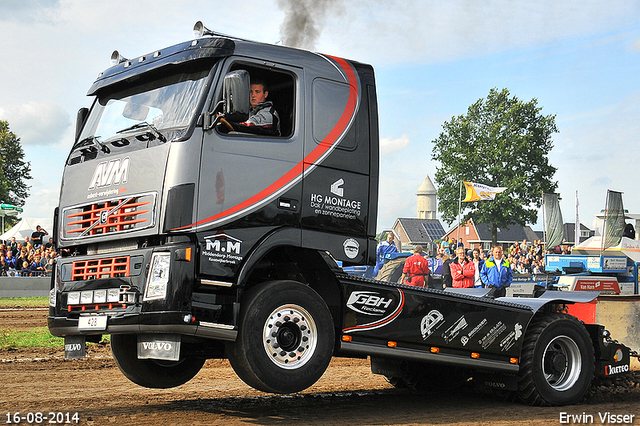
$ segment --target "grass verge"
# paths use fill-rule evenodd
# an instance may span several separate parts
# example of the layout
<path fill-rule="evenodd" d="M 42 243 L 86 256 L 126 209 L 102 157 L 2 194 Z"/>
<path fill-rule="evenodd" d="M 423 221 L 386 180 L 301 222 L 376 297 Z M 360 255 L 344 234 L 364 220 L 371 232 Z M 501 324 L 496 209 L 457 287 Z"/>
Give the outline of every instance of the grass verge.
<path fill-rule="evenodd" d="M 49 307 L 49 297 L 25 297 L 23 298 L 0 298 L 0 306 L 5 307 L 18 307 L 16 306 L 25 307 Z"/>
<path fill-rule="evenodd" d="M 0 350 L 4 350 L 12 348 L 64 348 L 64 338 L 52 336 L 47 327 L 38 327 L 20 331 L 8 329 L 0 329 Z"/>
<path fill-rule="evenodd" d="M 20 348 L 64 348 L 64 338 L 51 335 L 47 327 L 37 327 L 20 331 L 9 329 L 0 329 L 0 350 Z M 103 335 L 102 342 L 109 342 L 110 335 Z M 92 345 L 93 343 L 87 341 L 87 345 Z"/>

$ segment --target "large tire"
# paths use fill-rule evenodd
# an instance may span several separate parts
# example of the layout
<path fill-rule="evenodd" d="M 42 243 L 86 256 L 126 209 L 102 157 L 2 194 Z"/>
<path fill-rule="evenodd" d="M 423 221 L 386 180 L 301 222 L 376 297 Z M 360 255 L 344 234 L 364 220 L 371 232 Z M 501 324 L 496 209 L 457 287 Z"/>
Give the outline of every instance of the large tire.
<path fill-rule="evenodd" d="M 121 371 L 128 379 L 137 384 L 149 388 L 170 388 L 182 385 L 194 377 L 200 370 L 205 362 L 205 358 L 186 357 L 174 362 L 148 359 L 137 359 L 137 335 L 115 334 L 110 337 L 111 350 L 117 365 Z"/>
<path fill-rule="evenodd" d="M 530 405 L 546 406 L 567 405 L 580 402 L 589 390 L 594 375 L 594 349 L 587 331 L 582 323 L 571 315 L 559 314 L 545 314 L 535 318 L 526 333 L 522 351 L 517 394 L 520 400 Z"/>
<path fill-rule="evenodd" d="M 247 384 L 259 390 L 274 393 L 290 393 L 302 391 L 315 383 L 326 370 L 333 354 L 335 334 L 331 313 L 321 297 L 312 289 L 300 283 L 292 281 L 273 281 L 255 287 L 248 291 L 242 302 L 239 323 L 239 331 L 236 341 L 227 343 L 227 355 L 236 374 Z"/>

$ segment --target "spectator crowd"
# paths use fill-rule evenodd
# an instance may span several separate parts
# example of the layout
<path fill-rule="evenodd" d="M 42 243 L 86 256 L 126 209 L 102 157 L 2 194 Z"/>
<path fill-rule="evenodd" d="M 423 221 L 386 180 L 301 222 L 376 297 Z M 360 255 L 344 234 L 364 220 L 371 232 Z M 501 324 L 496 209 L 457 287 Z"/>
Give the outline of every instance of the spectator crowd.
<path fill-rule="evenodd" d="M 19 277 L 28 277 L 51 276 L 54 267 L 55 259 L 58 255 L 55 248 L 54 241 L 50 238 L 44 242 L 44 236 L 49 233 L 39 226 L 30 236 L 25 236 L 23 241 L 17 241 L 16 237 L 12 237 L 11 239 L 0 244 L 0 276 Z"/>
<path fill-rule="evenodd" d="M 452 238 L 441 242 L 438 246 L 438 251 L 435 258 L 428 259 L 421 246 L 416 246 L 411 257 L 407 258 L 402 272 L 401 283 L 422 287 L 439 288 L 454 287 L 461 288 L 482 287 L 491 288 L 490 297 L 501 297 L 505 295 L 506 288 L 510 286 L 514 275 L 521 274 L 540 274 L 545 272 L 544 247 L 541 240 L 536 240 L 530 243 L 526 240 L 516 242 L 509 247 L 498 245 L 488 252 L 478 248 L 466 249 L 462 242 L 458 242 Z M 387 240 L 378 245 L 376 271 L 380 271 L 388 254 L 398 251 L 392 234 L 388 235 Z M 433 269 L 441 270 L 441 274 L 435 274 L 429 267 L 429 263 Z M 561 253 L 569 254 L 566 246 Z"/>

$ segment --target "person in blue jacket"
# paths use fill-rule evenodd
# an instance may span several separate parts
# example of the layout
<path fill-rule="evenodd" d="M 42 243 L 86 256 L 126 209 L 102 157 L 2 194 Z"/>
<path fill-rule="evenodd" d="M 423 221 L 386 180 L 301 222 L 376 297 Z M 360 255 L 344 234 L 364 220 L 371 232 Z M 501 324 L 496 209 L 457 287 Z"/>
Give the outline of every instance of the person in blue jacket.
<path fill-rule="evenodd" d="M 495 246 L 492 250 L 492 257 L 486 261 L 481 271 L 481 279 L 485 287 L 487 287 L 491 289 L 487 296 L 495 298 L 506 296 L 506 288 L 510 286 L 513 279 L 513 274 L 509 262 L 504 257 L 503 248 L 500 246 Z"/>
<path fill-rule="evenodd" d="M 387 239 L 379 244 L 377 249 L 376 256 L 376 264 L 374 269 L 373 276 L 375 277 L 384 264 L 385 255 L 398 252 L 398 248 L 395 243 L 394 238 L 394 234 L 390 232 L 387 235 Z"/>

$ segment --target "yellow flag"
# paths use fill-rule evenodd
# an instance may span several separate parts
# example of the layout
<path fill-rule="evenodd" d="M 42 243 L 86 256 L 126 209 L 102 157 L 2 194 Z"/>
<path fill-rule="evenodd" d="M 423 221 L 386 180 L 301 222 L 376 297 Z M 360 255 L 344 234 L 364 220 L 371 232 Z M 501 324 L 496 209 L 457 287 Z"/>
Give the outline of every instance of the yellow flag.
<path fill-rule="evenodd" d="M 476 201 L 491 200 L 495 199 L 496 194 L 500 193 L 506 190 L 506 187 L 492 187 L 477 183 L 463 181 L 466 189 L 466 196 L 463 202 L 471 202 Z"/>

